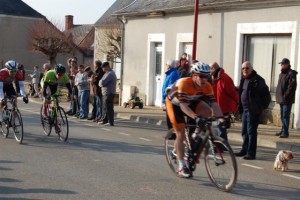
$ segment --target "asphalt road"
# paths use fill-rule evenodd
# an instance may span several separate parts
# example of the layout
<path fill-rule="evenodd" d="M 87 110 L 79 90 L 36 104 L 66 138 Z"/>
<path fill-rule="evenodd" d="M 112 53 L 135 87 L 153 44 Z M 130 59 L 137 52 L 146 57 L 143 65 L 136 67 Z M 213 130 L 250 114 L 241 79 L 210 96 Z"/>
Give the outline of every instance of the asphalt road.
<path fill-rule="evenodd" d="M 139 200 L 157 199 L 161 200 L 178 199 L 266 199 L 270 200 L 283 199 L 299 199 L 300 191 L 300 152 L 295 152 L 295 159 L 291 160 L 288 172 L 275 171 L 272 169 L 277 150 L 268 148 L 258 148 L 257 160 L 249 161 L 238 159 L 239 176 L 237 185 L 229 194 L 217 190 L 209 180 L 202 159 L 192 179 L 182 179 L 173 175 L 166 162 L 163 147 L 163 137 L 165 130 L 158 126 L 134 122 L 117 118 L 114 127 L 98 125 L 85 120 L 81 120 L 71 117 L 69 119 L 70 131 L 68 143 L 61 143 L 53 132 L 48 138 L 43 134 L 39 119 L 39 112 L 40 104 L 36 103 L 25 104 L 18 102 L 23 116 L 25 134 L 22 146 L 16 143 L 11 134 L 7 139 L 0 137 L 0 199 L 86 199 L 90 200 L 97 199 L 113 200 L 120 199 Z M 240 143 L 232 143 L 233 150 L 238 151 Z"/>

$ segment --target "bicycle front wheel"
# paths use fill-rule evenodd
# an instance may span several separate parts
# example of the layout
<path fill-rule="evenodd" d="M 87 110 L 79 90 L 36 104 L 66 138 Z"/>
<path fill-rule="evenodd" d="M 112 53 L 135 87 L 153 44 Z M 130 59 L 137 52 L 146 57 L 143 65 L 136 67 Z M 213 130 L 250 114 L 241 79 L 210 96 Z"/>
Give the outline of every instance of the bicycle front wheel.
<path fill-rule="evenodd" d="M 1 125 L 0 127 L 4 137 L 7 138 L 9 134 L 9 119 L 7 118 L 5 119 L 3 119 L 0 125 Z M 10 115 L 8 110 L 3 109 L 2 112 L 2 116 L 8 116 Z"/>
<path fill-rule="evenodd" d="M 58 134 L 60 140 L 66 142 L 68 138 L 69 129 L 67 116 L 63 108 L 59 106 L 57 109 L 57 117 L 56 115 L 57 120 L 55 126 L 56 133 Z"/>
<path fill-rule="evenodd" d="M 211 140 L 209 140 L 207 146 L 205 150 L 205 163 L 206 169 L 210 179 L 219 190 L 229 192 L 235 186 L 237 179 L 238 172 L 236 160 L 233 152 L 228 142 L 219 137 L 216 137 Z"/>
<path fill-rule="evenodd" d="M 43 128 L 44 134 L 48 136 L 51 134 L 52 126 L 51 119 L 50 121 L 50 116 L 46 117 L 43 114 L 43 105 L 42 105 L 40 110 L 41 124 Z M 48 105 L 47 106 L 47 110 L 49 116 L 49 109 L 50 109 Z"/>
<path fill-rule="evenodd" d="M 12 126 L 14 134 L 14 136 L 17 142 L 21 144 L 23 140 L 23 133 L 24 135 L 23 129 L 23 125 L 21 113 L 20 114 L 19 110 L 15 110 L 13 113 Z"/>

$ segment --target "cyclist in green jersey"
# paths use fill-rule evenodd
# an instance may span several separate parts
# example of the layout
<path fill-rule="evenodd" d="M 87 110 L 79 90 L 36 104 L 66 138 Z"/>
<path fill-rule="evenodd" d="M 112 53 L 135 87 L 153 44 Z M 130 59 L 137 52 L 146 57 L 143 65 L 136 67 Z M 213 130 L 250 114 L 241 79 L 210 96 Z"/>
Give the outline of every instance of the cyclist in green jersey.
<path fill-rule="evenodd" d="M 70 95 L 71 91 L 71 85 L 70 85 L 68 76 L 66 73 L 66 68 L 61 64 L 57 64 L 54 69 L 55 70 L 50 70 L 46 73 L 41 81 L 42 81 L 43 89 L 43 97 L 44 95 L 43 104 L 43 113 L 46 118 L 47 116 L 47 111 L 46 106 L 51 98 L 52 95 L 56 95 L 60 93 L 60 89 L 59 91 L 58 86 L 60 84 L 65 84 L 67 88 Z"/>

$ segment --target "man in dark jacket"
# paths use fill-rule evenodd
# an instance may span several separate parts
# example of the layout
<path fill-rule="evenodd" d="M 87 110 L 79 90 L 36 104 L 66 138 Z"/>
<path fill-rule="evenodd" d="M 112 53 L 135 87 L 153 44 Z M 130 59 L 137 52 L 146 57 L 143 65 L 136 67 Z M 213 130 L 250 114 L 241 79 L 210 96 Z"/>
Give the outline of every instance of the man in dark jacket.
<path fill-rule="evenodd" d="M 276 101 L 280 106 L 280 112 L 281 116 L 282 128 L 280 132 L 275 134 L 281 138 L 286 138 L 290 135 L 288 130 L 290 121 L 290 116 L 292 105 L 295 101 L 295 92 L 297 87 L 297 83 L 296 79 L 297 71 L 291 69 L 291 67 L 289 59 L 285 58 L 283 58 L 281 62 L 278 63 L 281 64 L 281 72 L 279 75 L 278 84 L 276 90 Z"/>
<path fill-rule="evenodd" d="M 242 64 L 242 78 L 240 82 L 239 91 L 239 110 L 242 115 L 242 133 L 243 141 L 242 148 L 240 152 L 235 154 L 237 156 L 244 156 L 244 159 L 249 160 L 253 160 L 256 158 L 257 138 L 257 130 L 259 122 L 259 117 L 263 110 L 267 108 L 271 100 L 271 97 L 268 86 L 266 84 L 264 79 L 256 73 L 249 61 L 247 61 Z"/>
<path fill-rule="evenodd" d="M 95 122 L 99 122 L 102 117 L 102 100 L 101 87 L 98 85 L 100 81 L 104 74 L 103 70 L 101 67 L 102 63 L 100 60 L 96 60 L 94 63 L 94 68 L 95 72 L 93 76 L 92 77 L 91 81 L 93 93 L 93 107 L 91 116 L 87 119 L 92 120 Z"/>

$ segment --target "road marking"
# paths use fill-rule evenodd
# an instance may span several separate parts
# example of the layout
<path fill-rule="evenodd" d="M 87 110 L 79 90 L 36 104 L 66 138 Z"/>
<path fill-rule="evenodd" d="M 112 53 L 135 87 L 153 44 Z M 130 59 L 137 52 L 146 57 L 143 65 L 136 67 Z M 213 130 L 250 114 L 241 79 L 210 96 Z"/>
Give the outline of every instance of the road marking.
<path fill-rule="evenodd" d="M 292 178 L 299 179 L 300 181 L 300 177 L 288 174 L 281 174 L 284 176 L 291 177 Z"/>
<path fill-rule="evenodd" d="M 241 164 L 248 167 L 251 167 L 257 169 L 262 169 L 264 168 L 256 166 L 247 164 Z"/>
<path fill-rule="evenodd" d="M 103 128 L 100 129 L 107 131 L 111 131 L 111 129 Z"/>
<path fill-rule="evenodd" d="M 129 134 L 121 132 L 118 133 L 122 135 L 131 136 Z"/>
<path fill-rule="evenodd" d="M 84 124 L 84 125 L 92 127 L 94 127 L 94 125 L 92 124 Z"/>
<path fill-rule="evenodd" d="M 150 142 L 151 140 L 152 142 L 152 140 L 145 138 L 139 138 L 139 139 Z"/>

